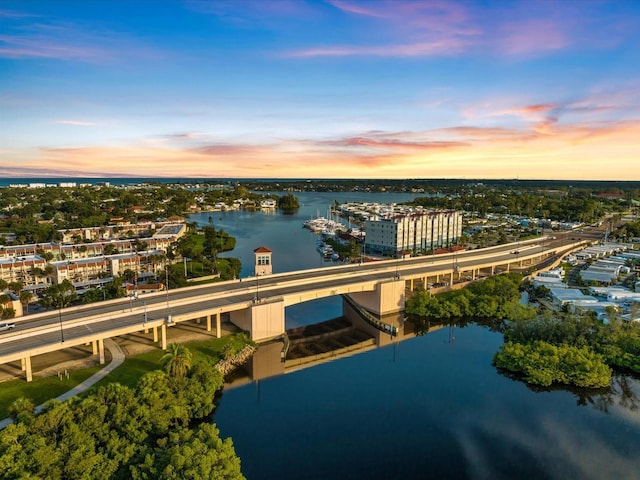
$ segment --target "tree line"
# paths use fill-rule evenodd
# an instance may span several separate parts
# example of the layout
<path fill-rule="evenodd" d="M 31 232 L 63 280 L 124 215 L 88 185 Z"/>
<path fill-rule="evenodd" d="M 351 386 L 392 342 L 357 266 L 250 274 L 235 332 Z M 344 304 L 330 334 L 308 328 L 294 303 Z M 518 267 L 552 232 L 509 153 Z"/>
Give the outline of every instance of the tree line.
<path fill-rule="evenodd" d="M 592 313 L 553 312 L 519 304 L 521 275 L 514 273 L 509 273 L 490 278 L 457 291 L 443 293 L 435 296 L 421 290 L 406 300 L 406 310 L 414 321 L 418 332 L 427 331 L 420 326 L 431 320 L 440 321 L 461 318 L 491 319 L 504 336 L 505 342 L 494 356 L 494 363 L 497 367 L 517 374 L 527 382 L 535 385 L 548 386 L 555 383 L 587 387 L 604 387 L 610 385 L 613 369 L 640 373 L 640 325 L 634 322 L 625 322 L 613 315 L 606 324 L 601 321 Z"/>
<path fill-rule="evenodd" d="M 113 384 L 101 387 L 86 396 L 61 403 L 53 401 L 47 403 L 42 413 L 34 415 L 32 402 L 22 398 L 12 404 L 10 411 L 15 423 L 0 431 L 0 479 L 42 478 L 53 479 L 198 479 L 203 478 L 242 479 L 240 460 L 235 453 L 231 439 L 221 439 L 217 428 L 210 421 L 223 380 L 221 373 L 206 361 L 193 362 L 190 352 L 182 345 L 172 344 L 163 359 L 165 369 L 146 373 L 134 388 Z"/>

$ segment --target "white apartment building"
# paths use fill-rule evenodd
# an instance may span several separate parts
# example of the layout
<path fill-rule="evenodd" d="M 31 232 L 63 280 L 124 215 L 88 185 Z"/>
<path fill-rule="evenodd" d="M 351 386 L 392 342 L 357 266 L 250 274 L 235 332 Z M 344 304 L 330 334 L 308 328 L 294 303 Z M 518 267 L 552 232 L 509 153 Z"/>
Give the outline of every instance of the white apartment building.
<path fill-rule="evenodd" d="M 186 225 L 173 222 L 144 222 L 135 224 L 124 224 L 95 227 L 79 228 L 59 230 L 57 232 L 63 243 L 77 243 L 89 241 L 98 241 L 103 240 L 118 239 L 122 237 L 137 237 L 149 235 L 155 236 L 158 233 L 167 228 L 173 232 L 173 236 L 180 238 L 186 231 Z"/>
<path fill-rule="evenodd" d="M 54 260 L 72 260 L 102 256 L 114 253 L 132 253 L 136 252 L 136 242 L 133 240 L 113 240 L 111 241 L 65 245 L 65 244 L 47 243 L 4 246 L 0 246 L 0 260 L 7 259 L 51 253 Z M 178 239 L 176 236 L 162 235 L 161 236 L 137 239 L 141 242 L 145 244 L 148 250 L 161 250 L 166 251 L 169 246 Z"/>
<path fill-rule="evenodd" d="M 24 255 L 7 258 L 0 258 L 0 279 L 4 280 L 9 283 L 14 282 L 20 282 L 28 289 L 28 287 L 37 288 L 45 288 L 49 286 L 48 281 L 43 272 L 46 267 L 47 263 L 44 259 L 36 255 Z"/>
<path fill-rule="evenodd" d="M 164 251 L 146 251 L 144 252 L 112 255 L 108 256 L 51 262 L 53 269 L 52 279 L 54 284 L 62 282 L 66 279 L 72 282 L 77 289 L 99 286 L 109 282 L 116 276 L 123 274 L 125 270 L 134 271 L 139 282 L 156 277 L 158 271 L 163 269 L 164 265 L 160 260 Z"/>
<path fill-rule="evenodd" d="M 366 236 L 365 248 L 367 253 L 386 255 L 395 255 L 399 253 L 408 251 L 414 253 L 421 251 L 427 251 L 456 244 L 462 235 L 462 213 L 457 211 L 432 211 L 399 215 L 395 215 L 377 220 L 367 220 L 365 224 Z"/>
<path fill-rule="evenodd" d="M 186 232 L 186 224 L 168 224 L 156 224 L 159 228 L 152 237 L 135 239 L 115 240 L 78 244 L 46 243 L 4 246 L 0 246 L 0 279 L 10 282 L 21 282 L 25 290 L 38 291 L 67 279 L 71 281 L 78 290 L 107 283 L 128 269 L 134 271 L 139 281 L 143 282 L 156 276 L 158 271 L 164 268 L 162 261 L 171 244 Z M 145 245 L 145 251 L 138 251 L 141 242 Z M 46 261 L 50 253 L 51 262 Z"/>

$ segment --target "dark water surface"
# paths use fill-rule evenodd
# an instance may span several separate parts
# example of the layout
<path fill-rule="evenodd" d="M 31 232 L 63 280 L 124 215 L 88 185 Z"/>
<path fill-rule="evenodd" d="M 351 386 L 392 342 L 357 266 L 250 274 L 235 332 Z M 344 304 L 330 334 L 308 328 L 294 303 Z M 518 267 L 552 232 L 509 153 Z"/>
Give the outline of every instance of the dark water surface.
<path fill-rule="evenodd" d="M 588 403 L 579 407 L 581 397 L 566 391 L 536 392 L 498 373 L 491 365 L 491 356 L 502 342 L 501 336 L 477 325 L 471 325 L 451 333 L 449 327 L 393 345 L 225 391 L 215 419 L 223 437 L 231 436 L 248 479 L 382 479 L 391 478 L 414 479 L 432 478 L 507 479 L 515 478 L 558 479 L 640 478 L 640 418 L 637 396 L 633 408 L 620 406 L 620 402 L 630 402 L 619 394 L 597 394 L 581 398 Z M 640 393 L 638 380 L 623 378 L 634 394 Z"/>
<path fill-rule="evenodd" d="M 471 324 L 463 328 L 448 327 L 393 345 L 226 390 L 214 419 L 223 437 L 232 437 L 247 479 L 517 479 L 640 479 L 640 382 L 629 376 L 617 376 L 611 390 L 578 394 L 564 390 L 536 391 L 497 372 L 490 360 L 502 341 L 501 335 L 481 326 Z M 210 214 L 216 226 L 237 237 L 237 248 L 231 255 L 242 257 L 242 276 L 252 275 L 253 249 L 263 244 L 273 250 L 274 273 L 327 265 L 315 250 L 315 235 L 302 228 L 302 221 L 318 214 L 325 216 L 332 200 L 392 202 L 406 200 L 412 195 L 322 194 L 298 194 L 303 206 L 295 216 L 241 212 L 192 215 L 190 219 L 206 223 Z M 286 308 L 286 328 L 323 321 L 341 315 L 341 299 L 330 298 Z"/>

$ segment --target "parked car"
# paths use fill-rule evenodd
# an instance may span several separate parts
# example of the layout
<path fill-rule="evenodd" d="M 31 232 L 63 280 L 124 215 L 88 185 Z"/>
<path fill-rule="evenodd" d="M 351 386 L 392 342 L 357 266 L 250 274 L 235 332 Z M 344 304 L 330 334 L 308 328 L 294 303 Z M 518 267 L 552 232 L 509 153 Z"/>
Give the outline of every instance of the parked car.
<path fill-rule="evenodd" d="M 0 322 L 0 331 L 9 330 L 13 329 L 15 326 L 15 324 L 13 323 L 2 322 L 1 324 Z"/>

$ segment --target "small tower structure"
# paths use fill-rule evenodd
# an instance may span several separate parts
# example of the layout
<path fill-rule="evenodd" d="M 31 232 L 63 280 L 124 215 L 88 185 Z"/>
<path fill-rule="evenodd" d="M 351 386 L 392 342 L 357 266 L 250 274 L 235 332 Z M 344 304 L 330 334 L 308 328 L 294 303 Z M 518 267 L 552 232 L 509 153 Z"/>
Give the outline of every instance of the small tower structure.
<path fill-rule="evenodd" d="M 266 247 L 262 246 L 254 250 L 255 259 L 254 272 L 255 276 L 272 275 L 272 250 Z"/>

